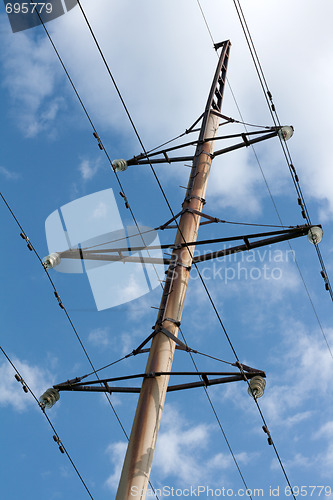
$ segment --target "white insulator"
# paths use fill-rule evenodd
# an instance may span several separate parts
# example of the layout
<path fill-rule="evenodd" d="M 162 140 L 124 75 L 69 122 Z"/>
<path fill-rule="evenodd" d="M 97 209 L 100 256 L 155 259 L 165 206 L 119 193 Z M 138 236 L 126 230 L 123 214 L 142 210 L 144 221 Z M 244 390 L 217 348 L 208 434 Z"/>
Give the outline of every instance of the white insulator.
<path fill-rule="evenodd" d="M 321 227 L 317 226 L 315 226 L 310 229 L 307 235 L 308 239 L 312 244 L 316 245 L 320 243 L 322 239 L 323 235 L 323 231 Z"/>
<path fill-rule="evenodd" d="M 60 264 L 61 260 L 60 254 L 58 253 L 51 253 L 50 255 L 46 256 L 43 260 L 43 261 L 47 268 L 53 268 L 59 264 Z"/>
<path fill-rule="evenodd" d="M 293 135 L 294 131 L 294 128 L 291 126 L 282 126 L 278 132 L 279 137 L 285 141 L 289 140 Z"/>
<path fill-rule="evenodd" d="M 117 159 L 112 162 L 113 170 L 114 168 L 115 172 L 125 171 L 127 169 L 128 165 L 126 160 L 122 159 Z"/>
<path fill-rule="evenodd" d="M 58 390 L 54 389 L 55 388 L 50 388 L 42 394 L 42 395 L 39 399 L 39 401 L 42 407 L 48 409 L 52 407 L 60 398 L 60 394 L 59 394 Z"/>
<path fill-rule="evenodd" d="M 264 393 L 266 382 L 264 378 L 260 376 L 255 376 L 250 380 L 249 385 L 248 391 L 249 395 L 255 398 L 256 399 L 262 396 Z"/>

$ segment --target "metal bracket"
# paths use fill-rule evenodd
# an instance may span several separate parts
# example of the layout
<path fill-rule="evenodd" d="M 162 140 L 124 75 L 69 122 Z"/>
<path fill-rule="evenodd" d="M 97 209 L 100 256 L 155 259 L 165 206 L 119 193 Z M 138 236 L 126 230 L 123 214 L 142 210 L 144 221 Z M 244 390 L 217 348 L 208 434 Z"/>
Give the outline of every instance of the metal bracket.
<path fill-rule="evenodd" d="M 172 318 L 165 317 L 162 322 L 167 321 L 171 322 L 177 326 L 178 327 L 180 327 L 181 323 L 180 321 L 175 320 Z"/>
<path fill-rule="evenodd" d="M 186 197 L 182 205 L 183 206 L 185 202 L 190 202 L 191 199 L 195 199 L 199 200 L 204 206 L 206 204 L 206 200 L 203 198 L 191 194 L 191 195 L 186 196 Z"/>
<path fill-rule="evenodd" d="M 178 348 L 185 351 L 190 352 L 196 353 L 197 351 L 191 348 L 186 345 L 175 336 L 168 330 L 166 329 L 160 324 L 157 329 L 153 329 L 155 330 L 138 346 L 138 348 L 133 350 L 132 353 L 134 355 L 138 354 L 145 345 L 159 333 L 162 333 L 172 340 L 177 344 Z M 163 321 L 167 320 L 173 322 L 178 326 L 180 326 L 180 322 L 176 322 L 175 320 L 168 318 L 164 318 Z"/>

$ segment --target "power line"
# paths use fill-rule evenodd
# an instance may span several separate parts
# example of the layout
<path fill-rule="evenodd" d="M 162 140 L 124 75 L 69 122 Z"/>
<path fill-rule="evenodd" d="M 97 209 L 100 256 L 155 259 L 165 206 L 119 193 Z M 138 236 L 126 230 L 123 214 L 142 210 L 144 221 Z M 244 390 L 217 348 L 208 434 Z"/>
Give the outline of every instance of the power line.
<path fill-rule="evenodd" d="M 243 31 L 255 67 L 273 122 L 275 126 L 281 126 L 275 105 L 264 74 L 243 10 L 241 6 L 239 0 L 233 0 Z M 311 220 L 299 181 L 299 178 L 296 172 L 287 143 L 280 138 L 280 142 L 284 156 L 298 196 L 298 202 L 302 211 L 302 215 L 307 221 L 309 225 L 312 225 Z M 330 354 L 333 360 L 333 353 L 321 323 L 317 312 L 299 265 L 295 257 L 295 262 L 307 295 L 327 347 Z M 318 245 L 316 243 L 315 248 L 322 269 L 321 273 L 325 283 L 325 287 L 329 292 L 333 302 L 333 291 L 328 276 L 327 270 Z M 264 174 L 258 158 L 255 152 L 256 158 L 267 188 L 279 220 L 282 225 L 282 221 L 280 215 Z M 287 242 L 291 250 L 292 250 L 291 242 Z M 253 152 L 254 148 L 252 144 Z"/>
<path fill-rule="evenodd" d="M 173 217 L 175 217 L 171 206 L 165 192 L 153 167 L 149 160 L 148 154 L 144 146 L 140 136 L 122 96 L 109 67 L 101 48 L 93 31 L 92 28 L 79 0 L 77 0 L 79 6 L 91 34 L 93 38 L 110 77 L 115 87 L 117 93 L 119 97 L 137 138 L 144 152 L 145 157 L 147 158 L 152 172 L 157 183 L 161 191 L 167 205 Z M 244 479 L 241 472 L 233 453 L 231 449 L 220 422 L 219 423 L 220 427 L 225 438 L 229 449 L 231 452 L 234 460 L 236 464 L 243 481 Z M 177 220 L 175 219 L 176 225 L 182 236 L 185 243 L 186 243 L 179 226 Z M 204 285 L 203 279 L 197 266 L 195 262 L 194 264 Z M 191 257 L 193 258 L 190 250 L 187 245 L 187 249 Z M 207 288 L 205 287 L 206 291 L 211 299 Z M 211 300 L 216 312 L 217 313 L 215 306 Z M 215 410 L 214 411 L 214 412 L 217 417 Z"/>
<path fill-rule="evenodd" d="M 16 373 L 15 379 L 22 384 L 24 391 L 30 393 L 41 410 L 44 416 L 48 422 L 54 433 L 54 440 L 59 444 L 59 448 L 62 453 L 65 453 L 75 471 L 86 491 L 92 500 L 94 499 L 87 485 L 83 479 L 69 453 L 60 438 L 54 426 L 49 417 L 46 413 L 44 408 L 41 405 L 38 399 L 28 384 L 23 378 L 14 363 L 10 358 L 1 345 L 0 350 L 8 362 Z"/>
<path fill-rule="evenodd" d="M 210 301 L 216 314 L 220 324 L 225 334 L 229 344 L 232 350 L 239 365 L 240 365 L 236 352 L 233 346 L 229 336 L 225 328 L 218 312 L 205 284 L 201 277 L 201 280 L 207 292 Z M 295 500 L 296 500 L 292 489 L 291 484 L 287 475 L 285 469 L 281 460 L 277 449 L 272 439 L 271 440 L 271 444 L 273 444 L 273 448 L 278 459 L 281 468 L 286 479 L 287 483 L 291 489 L 292 495 Z M 200 4 L 199 0 L 197 0 L 199 6 L 203 16 L 207 28 L 214 44 L 214 40 L 213 38 L 206 19 Z M 259 406 L 256 398 L 254 397 L 256 404 L 264 424 L 267 429 L 264 417 L 261 410 Z M 233 92 L 231 92 L 237 105 L 238 110 L 240 111 Z M 242 121 L 245 122 L 241 114 L 240 114 Z M 265 178 L 267 188 L 268 184 Z M 228 83 L 230 88 L 231 88 L 229 81 Z M 280 222 L 282 226 L 282 221 L 280 221 Z M 247 380 L 249 387 L 250 387 L 249 383 Z M 242 372 L 241 365 L 240 367 Z M 269 189 L 270 195 L 271 193 Z M 272 200 L 273 198 L 271 194 Z"/>
<path fill-rule="evenodd" d="M 114 84 L 123 105 L 128 116 L 139 141 L 144 150 L 142 142 L 136 128 L 125 104 L 117 86 L 111 73 L 108 66 L 100 47 L 83 10 L 79 0 L 78 0 L 78 4 L 86 21 L 89 28 L 97 46 L 101 56 L 108 70 L 110 77 Z M 222 322 L 211 296 L 199 271 L 196 265 L 195 266 L 196 268 L 213 308 L 219 319 L 221 325 L 226 335 L 230 345 L 235 355 L 237 354 L 234 349 Z M 157 182 L 168 206 L 172 214 L 174 215 L 170 204 L 168 200 L 161 184 L 151 164 L 150 164 L 152 171 Z M 144 151 L 148 159 L 149 159 L 145 150 Z M 188 250 L 190 252 L 189 247 Z"/>
<path fill-rule="evenodd" d="M 175 217 L 171 206 L 164 190 L 152 165 L 149 160 L 149 156 L 145 148 L 127 107 L 123 99 L 119 89 L 110 70 L 110 69 L 95 35 L 79 0 L 77 0 L 82 13 L 94 40 L 100 54 L 121 101 L 139 142 L 148 161 L 152 172 L 168 207 L 173 217 Z M 198 273 L 201 282 L 208 296 L 210 302 L 221 326 L 238 363 L 240 364 L 238 357 L 220 316 L 211 295 L 199 270 L 196 263 L 193 263 Z M 282 464 L 276 448 L 274 445 L 275 452 L 281 464 Z M 183 236 L 176 219 L 175 218 L 176 225 L 182 236 Z M 187 249 L 192 258 L 192 254 L 188 246 Z M 288 486 L 291 486 L 289 481 L 287 477 Z M 284 468 L 283 470 L 285 474 Z"/>
<path fill-rule="evenodd" d="M 248 487 L 239 465 L 235 455 L 232 449 L 223 427 L 220 419 L 210 396 L 207 387 L 203 386 L 204 391 L 210 405 L 219 427 L 234 462 L 243 483 L 245 487 L 246 491 L 250 491 Z M 200 379 L 203 380 L 202 376 L 199 375 L 199 371 L 196 363 L 191 352 L 189 351 L 190 356 L 193 364 L 197 372 Z M 184 335 L 180 327 L 180 331 L 185 344 L 187 345 L 187 343 Z M 207 356 L 213 359 L 218 359 L 211 356 Z M 248 497 L 252 500 L 252 496 Z M 201 352 L 196 354 L 202 354 Z M 221 361 L 223 360 L 218 360 Z"/>
<path fill-rule="evenodd" d="M 70 325 L 75 334 L 76 337 L 97 379 L 99 379 L 92 361 L 74 324 L 65 306 L 62 301 L 54 283 L 50 275 L 39 254 L 33 245 L 31 241 L 27 236 L 21 224 L 16 216 L 5 198 L 1 192 L 0 193 L 1 197 L 21 231 L 21 236 L 28 244 L 28 250 L 33 251 L 43 268 L 46 274 L 53 289 L 56 298 L 61 309 L 63 309 Z M 106 396 L 109 403 L 126 437 L 127 436 L 126 432 L 109 397 L 107 393 Z"/>
<path fill-rule="evenodd" d="M 97 372 L 101 370 L 96 370 L 80 337 L 77 330 L 72 321 L 71 318 L 58 293 L 54 283 L 47 269 L 35 248 L 26 234 L 22 226 L 5 198 L 0 191 L 0 195 L 15 221 L 21 230 L 21 237 L 27 241 L 29 250 L 34 252 L 46 273 L 49 280 L 54 291 L 54 294 L 58 301 L 59 305 L 64 311 L 69 322 L 74 332 L 76 337 L 79 342 L 84 353 L 93 371 L 90 375 L 93 374 L 96 376 L 97 380 L 101 381 Z M 110 398 L 109 394 L 105 393 L 105 396 L 126 438 L 129 440 L 129 437 L 123 425 L 119 416 L 114 407 Z M 150 481 L 149 483 L 154 493 L 156 492 Z M 44 413 L 46 418 L 49 419 L 45 412 Z M 157 495 L 155 494 L 156 499 L 159 500 Z M 38 403 L 38 399 L 34 396 L 34 397 Z M 120 361 L 119 360 L 112 364 L 114 364 Z M 0 348 L 5 355 L 4 351 Z M 71 460 L 69 456 L 67 457 Z"/>
<path fill-rule="evenodd" d="M 261 86 L 274 124 L 280 126 L 281 126 L 278 114 L 270 91 L 252 38 L 244 13 L 240 4 L 239 0 L 233 0 L 245 37 L 259 80 Z M 280 142 L 286 161 L 298 198 L 299 204 L 302 210 L 302 215 L 307 221 L 310 226 L 311 224 L 311 220 L 307 206 L 292 159 L 287 143 L 281 137 Z M 323 272 L 325 276 L 325 288 L 329 291 L 332 302 L 333 300 L 333 292 L 321 252 L 317 244 L 315 245 L 318 258 Z M 331 356 L 333 352 L 330 350 Z"/>

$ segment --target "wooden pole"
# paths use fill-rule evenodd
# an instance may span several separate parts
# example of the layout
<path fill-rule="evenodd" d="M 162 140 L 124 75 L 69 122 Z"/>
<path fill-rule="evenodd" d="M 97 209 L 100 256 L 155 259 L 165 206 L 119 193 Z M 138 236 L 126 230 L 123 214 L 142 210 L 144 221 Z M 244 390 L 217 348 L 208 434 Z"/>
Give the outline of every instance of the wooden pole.
<path fill-rule="evenodd" d="M 152 341 L 145 373 L 152 375 L 143 381 L 117 494 L 116 500 L 145 499 L 155 447 L 169 380 L 169 375 L 154 377 L 154 372 L 171 372 L 175 346 L 175 342 L 161 331 L 161 327 L 177 337 L 181 319 L 192 262 L 192 258 L 195 246 L 190 246 L 173 250 L 172 261 L 168 269 L 159 311 L 155 327 L 156 334 Z M 191 211 L 202 212 L 214 147 L 214 141 L 201 142 L 205 139 L 215 138 L 218 128 L 224 87 L 230 47 L 230 41 L 219 44 L 222 50 L 204 114 L 197 148 L 192 167 L 175 241 L 175 245 L 185 242 L 196 242 L 200 221 L 200 215 Z"/>

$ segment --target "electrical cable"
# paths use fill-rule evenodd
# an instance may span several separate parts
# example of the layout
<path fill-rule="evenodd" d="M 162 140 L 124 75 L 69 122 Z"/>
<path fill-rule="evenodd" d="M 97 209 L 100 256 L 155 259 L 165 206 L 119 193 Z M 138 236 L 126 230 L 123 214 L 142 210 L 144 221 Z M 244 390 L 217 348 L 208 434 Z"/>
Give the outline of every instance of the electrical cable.
<path fill-rule="evenodd" d="M 29 250 L 33 251 L 43 268 L 54 291 L 54 294 L 58 301 L 59 305 L 64 311 L 68 321 L 71 327 L 74 332 L 77 339 L 97 379 L 100 379 L 95 371 L 95 368 L 89 355 L 74 324 L 66 308 L 61 300 L 60 296 L 57 291 L 55 284 L 45 266 L 37 251 L 26 234 L 22 226 L 9 205 L 7 201 L 0 191 L 0 195 L 15 221 L 21 230 L 22 231 L 21 236 L 28 242 L 28 246 Z M 126 437 L 127 435 L 125 430 L 113 405 L 110 399 L 108 393 L 106 396 L 115 416 L 119 423 Z"/>
<path fill-rule="evenodd" d="M 119 186 L 123 194 L 126 201 L 126 208 L 128 208 L 139 233 L 140 234 L 140 230 L 137 222 L 131 207 L 129 203 L 124 189 L 117 173 L 112 166 L 112 161 L 105 147 L 100 139 L 100 135 L 99 135 L 90 115 L 87 110 L 66 67 L 60 54 L 56 47 L 50 34 L 46 27 L 44 22 L 37 8 L 35 11 L 37 14 L 45 32 L 53 48 L 64 71 L 78 99 L 89 122 L 94 132 L 94 136 L 98 139 L 98 144 L 105 154 L 117 180 Z M 154 268 L 157 277 L 159 281 L 161 277 L 159 277 L 155 267 Z M 79 1 L 78 4 L 82 10 L 82 8 Z M 33 4 L 32 0 L 29 2 Z M 143 239 L 142 239 L 143 243 L 145 243 Z"/>
<path fill-rule="evenodd" d="M 60 306 L 64 311 L 69 322 L 91 367 L 93 371 L 90 375 L 94 374 L 100 382 L 99 375 L 96 373 L 100 370 L 96 370 L 80 337 L 75 326 L 72 321 L 66 308 L 62 302 L 51 277 L 43 263 L 43 262 L 35 248 L 26 234 L 22 226 L 5 198 L 1 192 L 0 193 L 1 197 L 11 214 L 17 224 L 22 232 L 21 235 L 28 242 L 28 246 L 29 250 L 33 251 L 38 259 L 47 275 L 53 289 L 56 297 Z M 122 423 L 118 414 L 115 409 L 109 396 L 110 394 L 104 393 L 107 400 L 127 440 L 129 440 L 129 437 Z M 150 481 L 149 480 L 149 484 L 153 492 L 155 493 L 155 490 Z M 46 418 L 49 419 L 45 412 L 44 413 Z M 156 499 L 159 500 L 156 494 L 155 495 Z M 34 398 L 38 401 L 35 395 Z M 69 454 L 68 457 L 71 461 Z M 1 348 L 0 349 L 4 352 Z"/>
<path fill-rule="evenodd" d="M 275 126 L 281 126 L 275 105 L 273 104 L 272 97 L 251 35 L 244 13 L 240 4 L 239 0 L 233 0 L 243 31 L 261 86 Z M 285 159 L 298 197 L 299 203 L 302 209 L 302 216 L 306 219 L 308 224 L 312 225 L 311 219 L 307 207 L 305 200 L 287 143 L 280 138 L 280 142 Z M 326 345 L 333 360 L 333 353 L 325 333 L 309 291 L 299 265 L 295 257 L 295 262 L 306 292 Z M 324 261 L 320 249 L 316 243 L 315 247 L 322 271 L 322 275 L 325 281 L 325 288 L 329 291 L 332 302 L 333 300 L 333 292 Z M 264 174 L 258 158 L 255 152 L 256 158 L 276 212 L 280 222 L 282 224 L 280 215 Z M 292 245 L 288 242 L 289 247 L 292 251 Z M 243 118 L 240 112 L 241 119 Z M 252 148 L 255 153 L 253 145 Z M 239 113 L 240 111 L 237 105 Z"/>
<path fill-rule="evenodd" d="M 272 95 L 270 91 L 257 53 L 244 13 L 240 4 L 239 0 L 233 0 L 244 34 L 259 80 L 261 86 L 270 112 L 275 125 L 281 126 L 281 125 L 277 111 L 272 99 Z M 286 161 L 298 197 L 301 201 L 302 215 L 311 226 L 311 220 L 305 199 L 296 173 L 288 146 L 284 140 L 280 137 L 280 142 Z M 321 252 L 317 244 L 315 245 L 317 254 L 322 270 L 325 275 L 325 288 L 329 291 L 332 302 L 333 302 L 333 290 L 329 279 Z"/>
<path fill-rule="evenodd" d="M 12 367 L 16 373 L 18 377 L 18 381 L 22 383 L 23 388 L 26 388 L 25 392 L 28 391 L 32 396 L 43 413 L 44 416 L 48 422 L 54 433 L 57 439 L 57 443 L 61 446 L 60 451 L 66 454 L 70 462 L 81 482 L 91 499 L 94 500 L 94 499 L 87 485 L 83 479 L 76 466 L 69 453 L 60 438 L 51 420 L 42 407 L 38 399 L 32 390 L 27 383 L 23 378 L 13 362 L 2 347 L 0 346 L 1 351 L 8 362 Z"/>
<path fill-rule="evenodd" d="M 139 142 L 150 165 L 151 170 L 160 189 L 167 205 L 173 217 L 175 217 L 171 206 L 163 188 L 154 169 L 152 165 L 149 161 L 149 157 L 145 149 L 139 134 L 137 130 L 127 107 L 122 97 L 119 89 L 113 77 L 107 62 L 102 51 L 100 46 L 94 34 L 90 24 L 81 5 L 80 0 L 77 0 L 82 13 L 92 35 L 96 45 L 113 83 L 120 99 L 123 104 L 126 113 L 128 117 Z M 201 274 L 196 264 L 194 264 L 201 282 L 205 290 L 216 315 L 221 326 L 224 332 L 237 361 L 239 363 L 238 357 L 227 332 L 209 291 Z M 176 219 L 176 223 L 181 235 L 182 233 Z M 189 247 L 186 248 L 191 256 L 192 255 Z M 279 459 L 276 447 L 274 447 L 276 453 Z M 288 479 L 289 486 L 290 484 Z"/>
<path fill-rule="evenodd" d="M 133 122 L 125 104 L 120 93 L 118 88 L 108 67 L 107 63 L 95 37 L 95 36 L 87 19 L 81 5 L 79 0 L 78 0 L 78 4 L 84 16 L 89 28 L 106 66 L 108 68 L 109 74 L 114 84 L 125 109 L 140 143 L 143 146 L 142 142 Z M 156 180 L 161 190 L 167 204 L 172 214 L 173 213 L 170 205 L 164 191 L 156 174 L 151 164 L 152 170 Z M 207 294 L 216 313 L 218 314 L 213 301 L 203 280 L 198 269 L 197 270 L 198 272 Z M 219 319 L 227 337 L 234 354 L 236 354 L 231 343 L 226 331 L 220 318 Z M 209 28 L 207 24 L 208 30 Z"/>
<path fill-rule="evenodd" d="M 81 10 L 83 16 L 94 40 L 99 52 L 117 92 L 126 113 L 132 126 L 136 136 L 143 150 L 145 155 L 149 161 L 149 157 L 147 152 L 144 146 L 140 136 L 122 96 L 118 87 L 111 72 L 107 62 L 102 51 L 90 24 L 79 0 L 76 0 Z M 149 162 L 150 168 L 159 187 L 161 191 L 167 205 L 173 217 L 175 217 L 174 213 L 163 188 L 155 171 L 151 163 Z M 196 264 L 194 264 L 200 277 L 202 278 L 199 270 Z M 177 220 L 175 221 L 179 231 L 181 232 Z M 187 249 L 191 255 L 189 247 Z M 205 292 L 208 292 L 207 287 Z M 238 465 L 238 469 L 240 473 L 240 470 Z M 217 311 L 215 307 L 216 314 Z"/>
<path fill-rule="evenodd" d="M 217 316 L 221 326 L 225 334 L 231 348 L 235 356 L 238 363 L 239 363 L 238 357 L 225 328 L 212 299 L 205 284 L 201 277 L 201 280 L 207 292 L 210 301 Z M 295 500 L 296 500 L 292 489 L 291 484 L 287 475 L 285 469 L 281 460 L 277 449 L 272 439 L 271 441 L 276 455 L 288 485 L 291 489 L 292 495 Z M 201 7 L 199 0 L 197 0 L 205 21 L 205 23 L 209 31 L 211 38 L 212 36 L 208 24 Z M 266 425 L 265 420 L 257 402 L 256 398 L 254 398 L 256 402 L 260 415 L 263 420 L 265 426 Z M 268 184 L 264 176 L 264 178 L 268 188 Z M 273 199 L 271 192 L 269 191 L 272 199 Z M 240 115 L 243 121 L 243 117 Z M 214 43 L 214 38 L 212 42 Z M 280 220 L 280 221 L 282 225 L 282 221 Z M 254 150 L 253 144 L 252 147 Z M 230 83 L 229 86 L 231 88 Z M 237 107 L 239 109 L 238 104 Z M 249 388 L 250 386 L 248 382 Z M 275 207 L 275 202 L 274 205 Z"/>

